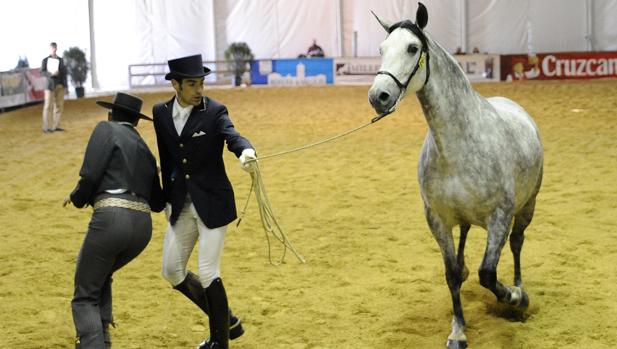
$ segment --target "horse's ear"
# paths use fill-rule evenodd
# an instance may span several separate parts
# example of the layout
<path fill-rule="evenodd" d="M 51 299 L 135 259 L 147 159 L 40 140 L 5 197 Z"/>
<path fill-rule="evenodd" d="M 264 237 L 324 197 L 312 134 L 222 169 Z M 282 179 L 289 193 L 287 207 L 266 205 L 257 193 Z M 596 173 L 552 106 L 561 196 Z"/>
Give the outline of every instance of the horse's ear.
<path fill-rule="evenodd" d="M 419 2 L 418 5 L 418 9 L 416 15 L 416 24 L 421 28 L 419 29 L 423 29 L 426 27 L 428 20 L 428 12 L 426 8 L 423 4 Z"/>
<path fill-rule="evenodd" d="M 380 19 L 372 10 L 371 12 L 381 25 L 388 33 L 392 23 L 388 23 L 387 21 Z"/>

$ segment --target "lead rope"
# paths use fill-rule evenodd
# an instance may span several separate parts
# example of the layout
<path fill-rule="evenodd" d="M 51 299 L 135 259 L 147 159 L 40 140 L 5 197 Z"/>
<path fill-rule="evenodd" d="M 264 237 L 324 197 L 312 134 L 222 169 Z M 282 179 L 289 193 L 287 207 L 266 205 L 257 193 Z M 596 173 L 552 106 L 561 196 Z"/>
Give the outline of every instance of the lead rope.
<path fill-rule="evenodd" d="M 327 139 L 289 150 L 249 160 L 247 163 L 250 167 L 250 171 L 252 182 L 246 202 L 235 227 L 239 226 L 244 216 L 249 203 L 252 192 L 255 191 L 261 222 L 265 233 L 268 246 L 268 258 L 271 265 L 279 265 L 283 263 L 286 255 L 287 249 L 291 250 L 300 263 L 305 263 L 305 259 L 298 253 L 291 242 L 284 233 L 275 217 L 268 198 L 262 176 L 257 161 L 280 156 L 314 147 L 343 137 L 360 130 L 378 121 L 393 112 L 394 108 L 392 109 L 373 118 L 370 122 Z M 272 259 L 272 248 L 270 240 L 270 235 L 277 240 L 283 245 L 283 253 L 279 262 L 275 263 Z"/>

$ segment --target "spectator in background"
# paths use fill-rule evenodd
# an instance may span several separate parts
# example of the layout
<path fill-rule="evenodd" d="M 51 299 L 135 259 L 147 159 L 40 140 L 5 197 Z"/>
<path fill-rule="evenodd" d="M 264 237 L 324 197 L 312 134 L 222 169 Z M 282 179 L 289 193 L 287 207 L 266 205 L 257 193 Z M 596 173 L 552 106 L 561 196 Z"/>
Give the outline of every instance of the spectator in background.
<path fill-rule="evenodd" d="M 67 71 L 63 59 L 56 54 L 57 50 L 57 44 L 53 41 L 50 45 L 50 55 L 43 59 L 41 66 L 41 74 L 47 78 L 47 85 L 44 94 L 44 104 L 42 118 L 42 128 L 44 133 L 48 133 L 56 131 L 65 131 L 59 127 L 60 120 L 63 109 L 65 89 L 67 85 Z M 53 123 L 49 128 L 48 117 L 51 112 L 53 107 Z"/>
<path fill-rule="evenodd" d="M 324 57 L 324 53 L 322 48 L 318 45 L 317 46 L 316 41 L 314 38 L 312 46 L 310 46 L 307 52 L 307 56 L 310 57 Z"/>
<path fill-rule="evenodd" d="M 474 47 L 472 51 L 472 54 L 480 54 L 480 51 L 478 47 Z"/>
<path fill-rule="evenodd" d="M 16 68 L 15 66 L 15 69 L 20 69 L 29 68 L 29 63 L 27 57 L 23 57 L 23 59 L 20 55 Z"/>
<path fill-rule="evenodd" d="M 464 55 L 465 53 L 465 52 L 461 50 L 463 49 L 459 46 L 460 47 L 457 47 L 455 52 L 453 53 L 456 55 Z"/>

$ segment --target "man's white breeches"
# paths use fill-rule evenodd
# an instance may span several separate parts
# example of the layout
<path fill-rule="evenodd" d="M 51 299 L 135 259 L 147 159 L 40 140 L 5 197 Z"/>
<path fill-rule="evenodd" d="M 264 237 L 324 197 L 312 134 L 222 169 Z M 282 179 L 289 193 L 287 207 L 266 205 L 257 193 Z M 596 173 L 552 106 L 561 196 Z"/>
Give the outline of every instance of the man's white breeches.
<path fill-rule="evenodd" d="M 175 287 L 185 279 L 187 272 L 186 267 L 192 251 L 197 241 L 199 241 L 198 250 L 198 269 L 202 287 L 207 288 L 214 279 L 220 276 L 220 262 L 222 254 L 227 226 L 211 229 L 207 228 L 199 217 L 191 200 L 187 198 L 177 221 L 174 225 L 168 224 L 163 247 L 163 255 L 162 276 Z"/>

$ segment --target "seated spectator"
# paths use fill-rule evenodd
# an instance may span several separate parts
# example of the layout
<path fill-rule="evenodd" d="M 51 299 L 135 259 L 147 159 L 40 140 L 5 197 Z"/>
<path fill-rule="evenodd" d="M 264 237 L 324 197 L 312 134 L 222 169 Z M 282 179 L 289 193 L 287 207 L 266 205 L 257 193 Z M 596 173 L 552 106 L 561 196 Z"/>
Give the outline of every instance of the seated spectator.
<path fill-rule="evenodd" d="M 312 46 L 310 46 L 307 52 L 307 56 L 310 57 L 324 57 L 324 53 L 322 48 L 318 45 L 317 46 L 316 41 L 314 38 Z"/>

